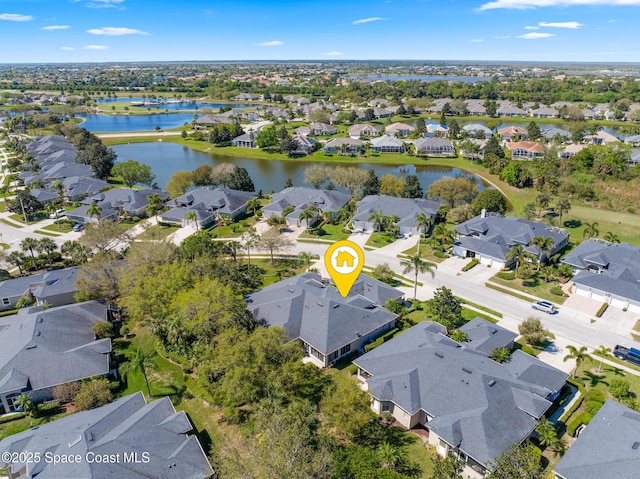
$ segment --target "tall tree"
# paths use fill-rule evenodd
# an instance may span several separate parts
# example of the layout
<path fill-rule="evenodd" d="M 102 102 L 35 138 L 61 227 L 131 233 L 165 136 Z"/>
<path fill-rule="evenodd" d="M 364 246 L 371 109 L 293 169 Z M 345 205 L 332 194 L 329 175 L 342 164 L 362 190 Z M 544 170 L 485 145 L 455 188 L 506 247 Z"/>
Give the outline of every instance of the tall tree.
<path fill-rule="evenodd" d="M 286 236 L 280 233 L 280 228 L 272 227 L 261 235 L 258 243 L 258 247 L 269 252 L 272 265 L 274 262 L 274 253 L 289 249 L 294 245 L 293 241 Z"/>
<path fill-rule="evenodd" d="M 563 360 L 565 362 L 569 360 L 575 360 L 576 365 L 571 376 L 575 378 L 577 371 L 584 360 L 589 356 L 587 353 L 587 347 L 585 346 L 578 347 L 571 345 L 567 345 L 567 349 L 570 353 L 564 357 Z"/>
<path fill-rule="evenodd" d="M 435 263 L 424 261 L 419 254 L 417 254 L 410 257 L 409 259 L 401 261 L 401 265 L 403 266 L 403 274 L 413 272 L 414 276 L 414 299 L 417 299 L 417 292 L 418 274 L 429 273 L 433 279 L 435 275 L 434 271 L 438 268 Z"/>
<path fill-rule="evenodd" d="M 594 350 L 594 354 L 598 356 L 599 356 L 600 360 L 598 369 L 598 373 L 601 373 L 602 371 L 603 360 L 606 358 L 611 357 L 611 349 L 603 345 L 601 345 L 596 349 Z"/>
<path fill-rule="evenodd" d="M 541 451 L 528 441 L 522 444 L 514 444 L 506 451 L 502 453 L 496 458 L 486 479 L 513 479 L 517 478 L 536 479 L 544 479 L 546 476 L 545 472 L 541 465 Z"/>
<path fill-rule="evenodd" d="M 51 238 L 46 237 L 42 238 L 38 241 L 38 246 L 40 250 L 46 253 L 49 266 L 50 270 L 52 267 L 52 254 L 58 250 L 58 246 L 56 242 Z"/>
<path fill-rule="evenodd" d="M 379 232 L 381 231 L 384 224 L 384 215 L 383 215 L 381 210 L 378 210 L 378 211 L 371 213 L 369 217 L 368 218 L 368 222 L 372 222 L 373 224 L 373 228 Z"/>
<path fill-rule="evenodd" d="M 465 322 L 462 316 L 462 307 L 460 302 L 453 294 L 451 290 L 445 287 L 441 287 L 436 290 L 432 299 L 427 301 L 426 305 L 426 309 L 433 320 L 444 325 L 449 333 L 458 328 Z"/>
<path fill-rule="evenodd" d="M 584 239 L 588 239 L 594 237 L 598 237 L 599 233 L 599 226 L 598 222 L 593 221 L 595 222 L 590 223 L 586 222 L 584 223 L 583 238 Z"/>
<path fill-rule="evenodd" d="M 422 198 L 424 193 L 420 184 L 418 177 L 415 175 L 407 175 L 405 179 L 402 194 L 402 198 Z"/>
<path fill-rule="evenodd" d="M 318 164 L 314 164 L 304 169 L 305 170 L 303 182 L 307 183 L 311 183 L 314 189 L 318 189 L 325 183 L 330 180 L 330 170 L 325 166 Z"/>
<path fill-rule="evenodd" d="M 167 191 L 172 198 L 176 198 L 185 194 L 192 185 L 193 187 L 193 176 L 192 172 L 188 171 L 178 171 L 171 176 L 168 183 L 166 187 Z"/>
<path fill-rule="evenodd" d="M 147 216 L 155 216 L 157 225 L 159 222 L 157 213 L 162 204 L 162 200 L 157 192 L 153 194 L 147 196 L 148 205 L 147 210 Z"/>
<path fill-rule="evenodd" d="M 474 179 L 466 176 L 460 176 L 456 177 L 444 177 L 437 180 L 430 185 L 427 195 L 429 198 L 441 200 L 453 208 L 458 204 L 464 203 L 468 203 L 476 197 L 478 193 L 478 189 Z"/>
<path fill-rule="evenodd" d="M 506 261 L 509 262 L 513 260 L 515 261 L 515 270 L 517 271 L 521 265 L 525 264 L 528 254 L 525 249 L 523 245 L 519 244 L 515 244 L 510 247 L 505 257 Z"/>
<path fill-rule="evenodd" d="M 131 356 L 129 356 L 128 361 L 123 364 L 120 368 L 121 373 L 125 374 L 138 371 L 143 375 L 148 393 L 148 397 L 152 397 L 150 389 L 147 371 L 156 367 L 152 359 L 155 354 L 147 352 L 140 348 L 136 348 Z"/>
<path fill-rule="evenodd" d="M 378 195 L 380 192 L 380 181 L 375 172 L 375 170 L 371 169 L 367 171 L 367 177 L 363 185 L 362 192 L 363 196 L 374 195 Z"/>
<path fill-rule="evenodd" d="M 151 185 L 155 179 L 155 175 L 152 171 L 150 165 L 142 164 L 134 160 L 128 160 L 123 162 L 119 162 L 114 165 L 111 172 L 112 176 L 120 176 L 125 184 L 130 188 L 137 184 Z"/>
<path fill-rule="evenodd" d="M 99 222 L 100 218 L 101 220 L 102 206 L 100 205 L 96 202 L 92 202 L 89 206 L 86 211 L 86 213 L 90 219 L 94 217 L 95 216 Z"/>
<path fill-rule="evenodd" d="M 254 184 L 248 172 L 245 168 L 236 166 L 233 171 L 230 177 L 228 186 L 232 189 L 241 191 L 254 192 L 255 188 Z"/>
<path fill-rule="evenodd" d="M 31 255 L 33 262 L 34 267 L 36 261 L 35 252 L 39 250 L 39 244 L 38 240 L 32 237 L 26 237 L 20 242 L 20 247 L 23 252 L 29 251 Z"/>
<path fill-rule="evenodd" d="M 560 198 L 557 202 L 555 208 L 555 210 L 559 213 L 560 217 L 561 222 L 562 221 L 563 215 L 567 213 L 571 210 L 571 204 L 569 199 L 567 198 Z"/>
<path fill-rule="evenodd" d="M 552 237 L 535 236 L 530 242 L 529 245 L 534 246 L 538 249 L 537 260 L 537 271 L 539 271 L 542 263 L 542 257 L 546 252 L 547 258 L 548 258 L 555 245 L 555 243 Z"/>
<path fill-rule="evenodd" d="M 542 137 L 540 129 L 535 121 L 530 121 L 527 127 L 528 136 L 530 140 L 536 141 L 540 139 Z"/>

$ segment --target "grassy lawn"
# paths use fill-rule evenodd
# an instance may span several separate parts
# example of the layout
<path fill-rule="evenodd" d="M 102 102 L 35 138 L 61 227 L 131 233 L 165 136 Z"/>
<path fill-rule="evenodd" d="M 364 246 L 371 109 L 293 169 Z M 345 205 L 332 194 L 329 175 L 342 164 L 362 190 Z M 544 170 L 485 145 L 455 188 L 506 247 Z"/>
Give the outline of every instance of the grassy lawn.
<path fill-rule="evenodd" d="M 52 237 L 57 237 L 61 236 L 61 234 L 57 234 L 49 231 L 45 231 L 44 229 L 38 229 L 40 230 L 35 230 L 34 232 L 41 235 Z"/>
<path fill-rule="evenodd" d="M 175 225 L 169 226 L 153 225 L 148 228 L 141 234 L 136 237 L 137 240 L 160 240 L 165 239 L 169 235 L 181 228 Z"/>
<path fill-rule="evenodd" d="M 415 310 L 408 314 L 403 317 L 403 319 L 407 320 L 407 329 L 412 324 L 417 324 L 417 323 L 430 320 L 430 319 L 427 315 L 424 302 L 421 302 Z M 483 314 L 467 308 L 466 309 L 463 305 L 462 310 L 462 316 L 466 323 L 477 317 L 480 317 L 484 319 L 493 323 L 497 323 L 495 319 Z"/>
<path fill-rule="evenodd" d="M 4 218 L 0 218 L 0 222 L 15 228 L 23 228 L 25 224 L 21 224 L 15 223 Z"/>
<path fill-rule="evenodd" d="M 564 296 L 553 295 L 549 290 L 554 286 L 560 286 L 557 281 L 546 283 L 535 277 L 528 280 L 524 286 L 521 279 L 507 280 L 494 276 L 489 280 L 495 283 L 521 291 L 532 295 L 552 302 L 556 304 L 562 304 L 567 298 Z"/>
<path fill-rule="evenodd" d="M 396 237 L 387 232 L 373 232 L 365 244 L 372 247 L 380 248 L 392 243 L 396 240 Z"/>
<path fill-rule="evenodd" d="M 285 278 L 294 276 L 303 273 L 306 269 L 306 265 L 295 257 L 287 258 L 280 258 L 276 257 L 275 265 L 271 263 L 269 258 L 261 258 L 251 259 L 251 267 L 256 266 L 264 271 L 264 279 L 263 286 L 267 286 L 275 283 Z"/>
<path fill-rule="evenodd" d="M 43 212 L 39 212 L 35 215 L 27 216 L 29 225 L 43 220 L 48 219 L 48 215 Z M 25 224 L 24 220 L 24 216 L 16 213 L 9 216 L 11 220 L 18 222 L 22 224 Z"/>
<path fill-rule="evenodd" d="M 514 342 L 514 348 L 521 350 L 526 347 L 526 350 L 524 351 L 537 357 L 543 350 L 551 344 L 551 340 L 545 340 L 544 342 L 533 345 L 528 345 L 524 339 L 525 338 L 520 338 Z"/>
<path fill-rule="evenodd" d="M 434 249 L 428 244 L 422 241 L 419 248 L 421 258 L 428 261 L 436 263 L 440 263 L 444 261 L 446 257 L 441 258 L 434 255 Z M 416 247 L 411 247 L 401 253 L 401 255 L 410 256 L 414 256 L 416 252 Z"/>
<path fill-rule="evenodd" d="M 2 200 L 1 202 L 0 200 L 0 212 L 5 212 L 6 210 L 7 204 L 6 206 L 6 201 Z"/>
<path fill-rule="evenodd" d="M 43 230 L 49 231 L 55 233 L 66 233 L 71 232 L 73 227 L 75 224 L 74 222 L 67 220 L 59 220 L 59 224 L 53 223 L 54 224 L 42 227 L 42 231 Z"/>
<path fill-rule="evenodd" d="M 313 232 L 318 234 L 312 234 L 305 230 L 305 232 L 300 235 L 300 238 L 313 239 L 319 239 L 332 241 L 336 241 L 345 240 L 349 237 L 348 233 L 343 232 L 344 226 L 343 224 L 333 225 L 329 224 L 325 224 Z"/>
<path fill-rule="evenodd" d="M 456 296 L 456 298 L 459 302 L 463 304 L 463 306 L 466 304 L 486 312 L 497 317 L 501 318 L 503 317 L 502 313 L 492 309 L 467 300 L 463 298 L 459 297 Z"/>
<path fill-rule="evenodd" d="M 420 467 L 421 473 L 418 477 L 424 479 L 428 479 L 433 477 L 433 470 L 434 466 L 432 457 L 424 445 L 422 439 L 410 433 L 406 433 L 412 440 L 410 444 L 406 447 L 407 459 L 415 463 Z"/>
<path fill-rule="evenodd" d="M 224 222 L 224 226 L 213 226 L 207 229 L 211 232 L 214 237 L 227 238 L 236 238 L 241 236 L 245 232 L 251 230 L 257 222 L 256 216 L 250 215 L 245 215 L 239 218 L 238 222 Z"/>
<path fill-rule="evenodd" d="M 40 412 L 39 417 L 33 418 L 29 416 L 0 424 L 0 439 L 2 439 L 9 436 L 29 429 L 31 425 L 36 426 L 47 423 L 65 416 L 69 413 L 62 412 L 57 403 L 51 403 L 49 404 L 39 406 Z"/>

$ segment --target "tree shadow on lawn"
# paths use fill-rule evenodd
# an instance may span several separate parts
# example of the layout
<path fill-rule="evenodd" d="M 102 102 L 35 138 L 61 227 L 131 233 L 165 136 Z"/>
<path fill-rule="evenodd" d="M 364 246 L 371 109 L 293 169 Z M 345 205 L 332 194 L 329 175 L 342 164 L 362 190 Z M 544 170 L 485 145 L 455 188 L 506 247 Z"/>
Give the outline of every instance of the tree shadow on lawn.
<path fill-rule="evenodd" d="M 582 378 L 586 381 L 588 381 L 591 388 L 595 388 L 597 385 L 602 384 L 609 387 L 609 381 L 604 380 L 604 376 L 602 376 L 595 374 L 590 371 L 583 371 Z"/>
<path fill-rule="evenodd" d="M 582 222 L 580 220 L 574 219 L 570 219 L 572 220 L 567 220 L 563 222 L 564 227 L 569 228 L 579 228 L 581 225 L 582 227 Z"/>

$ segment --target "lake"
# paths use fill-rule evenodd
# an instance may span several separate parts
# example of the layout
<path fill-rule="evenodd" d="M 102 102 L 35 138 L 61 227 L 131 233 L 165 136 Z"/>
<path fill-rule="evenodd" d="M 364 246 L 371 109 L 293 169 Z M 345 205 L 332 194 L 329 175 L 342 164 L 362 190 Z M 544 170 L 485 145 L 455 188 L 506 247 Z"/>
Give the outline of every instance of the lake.
<path fill-rule="evenodd" d="M 168 102 L 159 102 L 158 99 L 144 98 L 136 98 L 129 97 L 125 98 L 101 98 L 95 99 L 97 103 L 106 104 L 116 102 L 124 102 L 128 101 L 139 106 L 138 103 L 147 102 L 151 104 L 140 106 L 144 108 L 148 107 L 154 110 L 158 109 L 161 111 L 167 110 L 174 111 L 211 109 L 217 114 L 220 108 L 228 107 L 240 109 L 245 108 L 256 108 L 258 105 L 238 104 L 215 103 L 198 101 L 177 100 L 173 98 L 167 98 Z"/>
<path fill-rule="evenodd" d="M 158 125 L 162 129 L 166 129 L 178 127 L 192 122 L 194 115 L 190 113 L 174 113 L 170 114 L 134 115 L 128 115 L 84 114 L 77 114 L 76 117 L 85 119 L 79 126 L 91 132 L 120 132 L 153 131 Z"/>
<path fill-rule="evenodd" d="M 119 161 L 134 160 L 149 165 L 156 176 L 156 183 L 164 189 L 171 176 L 178 171 L 185 170 L 191 171 L 201 165 L 206 164 L 213 166 L 226 162 L 245 168 L 251 177 L 257 190 L 267 193 L 283 189 L 286 179 L 290 178 L 295 186 L 311 186 L 303 182 L 305 168 L 312 166 L 313 162 L 294 160 L 273 160 L 230 157 L 197 151 L 182 145 L 165 142 L 147 142 L 118 145 L 111 147 L 117 153 Z M 399 176 L 414 174 L 418 176 L 422 188 L 426 191 L 433 182 L 444 176 L 455 176 L 463 173 L 460 169 L 429 165 L 425 166 L 365 164 L 360 163 L 356 165 L 363 169 L 374 169 L 378 176 L 390 173 Z M 479 178 L 474 176 L 480 190 L 486 187 Z M 321 163 L 335 168 L 336 163 Z"/>

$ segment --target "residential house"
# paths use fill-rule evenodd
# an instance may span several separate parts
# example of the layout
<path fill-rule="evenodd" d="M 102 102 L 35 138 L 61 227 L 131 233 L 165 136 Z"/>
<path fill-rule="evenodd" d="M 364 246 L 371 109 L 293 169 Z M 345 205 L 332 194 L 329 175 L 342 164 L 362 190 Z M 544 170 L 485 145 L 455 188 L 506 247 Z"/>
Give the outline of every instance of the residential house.
<path fill-rule="evenodd" d="M 0 298 L 2 302 L 1 309 L 13 309 L 22 297 L 33 297 L 37 305 L 44 305 L 45 303 L 51 306 L 59 306 L 74 303 L 75 301 L 74 296 L 77 291 L 75 284 L 78 276 L 78 267 L 69 267 L 45 272 L 32 275 L 13 278 L 0 282 Z"/>
<path fill-rule="evenodd" d="M 389 152 L 400 153 L 404 152 L 405 146 L 403 142 L 399 138 L 387 134 L 370 140 L 371 150 L 377 152 Z"/>
<path fill-rule="evenodd" d="M 224 188 L 215 189 L 203 187 L 191 191 L 166 203 L 171 208 L 160 215 L 163 221 L 184 226 L 191 221 L 185 218 L 189 212 L 195 212 L 197 224 L 201 227 L 205 227 L 225 217 L 235 220 L 247 212 L 247 202 L 255 197 L 247 192 Z"/>
<path fill-rule="evenodd" d="M 544 137 L 549 141 L 553 141 L 557 139 L 561 142 L 571 141 L 572 135 L 571 131 L 555 127 L 547 128 L 541 129 L 541 133 L 543 137 Z"/>
<path fill-rule="evenodd" d="M 310 153 L 318 142 L 314 139 L 304 135 L 298 134 L 293 134 L 292 139 L 297 145 L 296 151 L 293 151 L 293 155 L 306 155 Z"/>
<path fill-rule="evenodd" d="M 640 146 L 640 135 L 629 135 L 631 136 L 627 136 L 624 140 L 624 142 L 633 146 Z"/>
<path fill-rule="evenodd" d="M 10 453 L 27 451 L 43 459 L 32 463 L 15 461 L 8 465 L 7 472 L 12 479 L 42 477 L 101 479 L 109 477 L 120 477 L 130 479 L 143 479 L 152 477 L 158 479 L 206 479 L 212 477 L 214 472 L 195 434 L 188 434 L 195 429 L 184 411 L 177 412 L 168 396 L 147 403 L 141 391 L 120 398 L 104 406 L 79 412 L 10 436 L 0 441 L 0 453 Z M 80 462 L 44 460 L 51 453 L 63 457 L 79 457 Z M 103 460 L 110 457 L 118 460 Z"/>
<path fill-rule="evenodd" d="M 587 142 L 598 145 L 604 145 L 621 141 L 614 135 L 604 131 L 600 130 L 596 134 L 584 135 L 584 141 Z"/>
<path fill-rule="evenodd" d="M 640 468 L 640 413 L 611 399 L 610 398 L 600 409 L 587 426 L 583 429 L 575 442 L 562 457 L 553 469 L 556 479 L 601 479 L 605 478 L 628 479 L 636 479 Z"/>
<path fill-rule="evenodd" d="M 501 348 L 505 348 L 512 352 L 514 345 L 514 341 L 518 336 L 518 334 L 479 317 L 476 317 L 459 328 L 463 332 L 467 335 L 467 340 L 464 345 L 470 346 L 473 350 L 481 352 L 488 356 L 496 349 Z"/>
<path fill-rule="evenodd" d="M 7 413 L 17 410 L 16 400 L 22 393 L 29 393 L 33 402 L 41 402 L 52 398 L 52 389 L 57 385 L 106 374 L 110 371 L 111 340 L 107 339 L 96 340 L 92 328 L 95 323 L 106 319 L 107 306 L 98 302 L 89 302 L 56 307 L 44 310 L 40 307 L 22 309 L 18 314 L 6 317 L 0 324 L 0 403 L 0 409 Z"/>
<path fill-rule="evenodd" d="M 469 149 L 469 152 L 461 147 L 460 149 L 460 153 L 464 158 L 479 159 L 484 158 L 485 153 L 484 149 L 488 141 L 487 139 L 480 139 L 472 138 L 468 140 L 478 148 L 475 150 Z"/>
<path fill-rule="evenodd" d="M 447 125 L 439 124 L 427 124 L 425 127 L 427 133 L 432 135 L 441 137 L 445 137 L 449 136 L 449 129 Z"/>
<path fill-rule="evenodd" d="M 482 116 L 486 115 L 486 109 L 484 106 L 484 100 L 474 99 L 470 99 L 466 101 L 467 105 L 468 115 L 478 116 Z"/>
<path fill-rule="evenodd" d="M 119 218 L 120 214 L 119 210 L 110 207 L 102 206 L 99 214 L 90 214 L 91 206 L 90 204 L 82 204 L 81 206 L 67 211 L 67 219 L 74 222 L 86 224 L 99 222 L 102 219 L 108 219 L 115 221 Z"/>
<path fill-rule="evenodd" d="M 29 190 L 29 193 L 41 203 L 44 204 L 55 202 L 59 200 L 57 193 L 50 190 L 39 188 L 33 188 Z"/>
<path fill-rule="evenodd" d="M 397 122 L 392 124 L 385 127 L 386 134 L 404 137 L 411 135 L 415 131 L 415 127 L 404 123 Z"/>
<path fill-rule="evenodd" d="M 307 126 L 302 126 L 295 129 L 294 130 L 297 135 L 306 136 L 310 135 L 311 133 L 311 129 Z"/>
<path fill-rule="evenodd" d="M 561 260 L 562 264 L 569 264 L 577 273 L 571 280 L 571 292 L 619 308 L 628 310 L 635 313 L 640 313 L 640 247 L 626 243 L 614 244 L 606 241 L 593 238 L 582 242 Z"/>
<path fill-rule="evenodd" d="M 506 142 L 514 141 L 527 140 L 528 138 L 528 134 L 527 130 L 521 127 L 515 126 L 507 126 L 498 130 L 498 135 Z"/>
<path fill-rule="evenodd" d="M 347 194 L 334 190 L 324 190 L 301 187 L 290 187 L 272 195 L 271 199 L 271 203 L 262 208 L 264 218 L 266 218 L 276 215 L 282 215 L 285 209 L 293 208 L 293 211 L 287 215 L 287 220 L 291 223 L 297 223 L 300 213 L 310 206 L 316 206 L 320 212 L 336 212 L 341 208 L 347 204 L 351 197 Z"/>
<path fill-rule="evenodd" d="M 513 259 L 507 261 L 506 257 L 511 247 L 515 245 L 522 245 L 526 251 L 537 257 L 540 251 L 536 246 L 530 245 L 533 238 L 539 236 L 544 238 L 552 237 L 554 244 L 550 252 L 543 252 L 542 258 L 544 262 L 547 257 L 551 257 L 567 245 L 569 235 L 564 229 L 548 226 L 542 223 L 530 221 L 513 216 L 507 217 L 491 213 L 483 213 L 454 227 L 457 233 L 458 237 L 453 246 L 453 252 L 456 256 L 477 258 L 480 263 L 496 268 L 503 268 L 513 263 Z"/>
<path fill-rule="evenodd" d="M 395 216 L 399 219 L 396 224 L 401 235 L 425 233 L 423 226 L 420 230 L 416 224 L 416 218 L 422 213 L 433 220 L 437 218 L 440 203 L 436 201 L 419 198 L 401 198 L 384 195 L 368 195 L 357 203 L 357 209 L 352 219 L 354 228 L 365 231 L 370 231 L 374 229 L 374 224 L 370 218 L 372 214 L 380 212 L 384 216 L 390 217 Z"/>
<path fill-rule="evenodd" d="M 374 99 L 368 102 L 368 105 L 372 107 L 386 107 L 390 105 L 390 101 L 385 99 L 377 98 Z"/>
<path fill-rule="evenodd" d="M 558 110 L 552 107 L 542 106 L 538 108 L 530 110 L 530 115 L 535 118 L 558 118 L 559 114 Z"/>
<path fill-rule="evenodd" d="M 156 193 L 164 203 L 170 196 L 165 192 L 158 189 L 144 189 L 140 190 L 127 188 L 113 188 L 86 198 L 82 201 L 83 205 L 77 208 L 67 212 L 67 218 L 74 221 L 82 223 L 88 223 L 98 221 L 97 216 L 89 217 L 88 210 L 92 204 L 96 204 L 101 207 L 100 219 L 116 219 L 120 216 L 140 217 L 144 217 L 149 204 L 148 197 Z"/>
<path fill-rule="evenodd" d="M 632 149 L 627 160 L 628 164 L 631 166 L 635 166 L 639 164 L 640 164 L 640 149 Z"/>
<path fill-rule="evenodd" d="M 65 161 L 70 162 L 75 161 L 78 152 L 76 147 L 69 142 L 66 138 L 56 135 L 46 135 L 35 139 L 26 145 L 27 151 L 35 158 L 39 161 L 41 161 L 50 155 L 56 154 L 60 155 L 64 151 Z"/>
<path fill-rule="evenodd" d="M 349 138 L 333 138 L 326 143 L 323 149 L 324 152 L 329 153 L 337 153 L 351 156 L 355 156 L 362 151 L 364 147 L 364 143 L 362 140 Z"/>
<path fill-rule="evenodd" d="M 380 135 L 380 131 L 374 126 L 366 124 L 355 124 L 350 126 L 348 130 L 349 136 L 352 138 L 375 137 Z"/>
<path fill-rule="evenodd" d="M 462 127 L 462 131 L 466 132 L 473 136 L 477 137 L 480 136 L 480 137 L 487 138 L 493 135 L 493 131 L 484 125 L 477 123 L 472 123 L 474 124 L 469 124 Z"/>
<path fill-rule="evenodd" d="M 72 176 L 62 180 L 63 190 L 65 200 L 71 202 L 79 201 L 89 196 L 94 195 L 112 186 L 106 181 L 92 177 Z"/>
<path fill-rule="evenodd" d="M 534 141 L 519 141 L 515 142 L 508 142 L 507 146 L 511 151 L 513 160 L 532 160 L 536 158 L 540 158 L 544 156 L 545 150 L 544 146 Z"/>
<path fill-rule="evenodd" d="M 245 148 L 257 148 L 256 142 L 256 138 L 257 134 L 252 131 L 247 133 L 240 135 L 233 139 L 231 142 L 234 146 Z"/>
<path fill-rule="evenodd" d="M 559 155 L 561 159 L 567 159 L 571 158 L 577 154 L 579 152 L 587 146 L 583 144 L 569 144 L 571 145 L 567 145 L 564 149 L 559 152 Z"/>
<path fill-rule="evenodd" d="M 94 176 L 90 165 L 75 163 L 60 162 L 47 165 L 37 172 L 33 171 L 24 171 L 17 176 L 27 185 L 41 184 L 44 186 L 48 186 L 57 181 L 61 181 L 67 177 L 76 176 L 85 176 L 83 177 Z"/>
<path fill-rule="evenodd" d="M 593 120 L 601 118 L 602 115 L 589 108 L 585 108 L 581 110 L 581 112 L 584 118 L 589 120 Z"/>
<path fill-rule="evenodd" d="M 399 424 L 407 428 L 420 427 L 428 430 L 428 442 L 442 456 L 452 455 L 464 463 L 462 474 L 465 478 L 479 479 L 484 477 L 497 457 L 512 445 L 522 442 L 532 434 L 541 418 L 553 403 L 569 375 L 519 350 L 513 353 L 510 361 L 502 364 L 491 360 L 486 353 L 487 348 L 475 349 L 475 343 L 460 344 L 446 336 L 446 328 L 439 323 L 422 322 L 353 361 L 358 368 L 358 380 L 371 396 L 371 407 L 377 414 L 390 413 Z M 502 342 L 496 339 L 491 345 L 506 347 L 513 342 L 513 335 L 505 335 Z M 487 345 L 482 340 L 477 345 Z"/>
<path fill-rule="evenodd" d="M 420 138 L 415 141 L 416 153 L 432 156 L 440 156 L 444 157 L 451 156 L 455 156 L 455 149 L 452 143 L 448 140 L 436 137 L 427 137 L 425 138 Z"/>
<path fill-rule="evenodd" d="M 222 124 L 227 124 L 231 125 L 235 123 L 235 120 L 231 117 L 218 114 L 205 114 L 195 119 L 194 124 L 196 128 L 203 127 L 210 127 Z"/>
<path fill-rule="evenodd" d="M 436 99 L 434 100 L 432 105 L 426 108 L 426 111 L 430 113 L 441 113 L 444 106 L 444 105 L 448 103 L 450 105 L 453 101 L 453 99 L 449 98 L 442 98 L 440 99 Z"/>
<path fill-rule="evenodd" d="M 499 117 L 522 117 L 527 116 L 527 112 L 523 109 L 511 104 L 504 102 L 503 101 L 496 111 L 496 115 Z"/>
<path fill-rule="evenodd" d="M 389 108 L 376 107 L 374 108 L 373 109 L 375 117 L 379 119 L 387 118 L 393 116 L 394 112 L 395 111 Z"/>
<path fill-rule="evenodd" d="M 246 93 L 242 92 L 244 93 L 240 93 L 233 98 L 234 101 L 258 101 L 263 99 L 262 95 L 251 93 Z"/>
<path fill-rule="evenodd" d="M 270 327 L 277 326 L 285 329 L 289 341 L 299 341 L 302 345 L 309 361 L 320 367 L 326 367 L 346 355 L 356 353 L 380 335 L 394 326 L 397 316 L 381 306 L 389 300 L 402 300 L 402 292 L 366 275 L 360 275 L 347 297 L 343 297 L 334 286 L 327 285 L 317 273 L 306 273 L 284 280 L 247 295 L 247 307 L 255 319 L 264 325 Z"/>
<path fill-rule="evenodd" d="M 332 125 L 325 123 L 318 122 L 314 122 L 309 125 L 310 133 L 312 135 L 321 136 L 327 136 L 337 134 L 338 131 L 337 128 Z"/>

